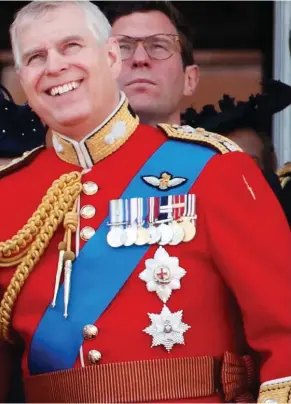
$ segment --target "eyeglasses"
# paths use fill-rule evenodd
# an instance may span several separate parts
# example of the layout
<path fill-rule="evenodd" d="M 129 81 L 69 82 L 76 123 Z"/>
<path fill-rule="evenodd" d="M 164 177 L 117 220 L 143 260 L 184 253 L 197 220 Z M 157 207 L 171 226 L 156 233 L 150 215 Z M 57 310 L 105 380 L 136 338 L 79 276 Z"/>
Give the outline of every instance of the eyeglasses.
<path fill-rule="evenodd" d="M 170 34 L 158 34 L 149 36 L 137 38 L 123 35 L 117 35 L 116 37 L 120 47 L 121 55 L 121 59 L 124 60 L 131 58 L 134 54 L 139 43 L 141 43 L 146 51 L 148 55 L 151 59 L 164 60 L 169 59 L 174 53 L 181 51 L 180 46 L 180 40 L 178 35 Z"/>

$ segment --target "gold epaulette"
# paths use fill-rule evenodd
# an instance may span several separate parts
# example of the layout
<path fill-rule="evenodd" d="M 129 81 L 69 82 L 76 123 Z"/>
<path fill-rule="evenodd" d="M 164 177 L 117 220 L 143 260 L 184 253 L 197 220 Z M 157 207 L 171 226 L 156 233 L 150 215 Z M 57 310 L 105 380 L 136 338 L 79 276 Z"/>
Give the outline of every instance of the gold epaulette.
<path fill-rule="evenodd" d="M 46 147 L 43 145 L 28 151 L 24 152 L 22 156 L 14 159 L 6 165 L 0 166 L 0 179 L 18 170 L 23 167 L 28 165 L 31 161 L 33 161 L 40 152 L 40 151 L 44 149 Z"/>
<path fill-rule="evenodd" d="M 182 125 L 158 124 L 157 126 L 166 133 L 169 138 L 173 138 L 177 139 L 196 143 L 210 147 L 222 154 L 230 152 L 239 151 L 243 150 L 234 142 L 226 137 L 222 136 L 218 134 L 207 131 L 202 128 L 193 128 L 187 125 Z"/>
<path fill-rule="evenodd" d="M 289 162 L 288 162 L 277 171 L 277 175 L 279 178 L 281 185 L 282 189 L 283 188 L 285 187 L 287 183 L 291 181 L 291 163 Z"/>
<path fill-rule="evenodd" d="M 268 403 L 273 404 L 290 403 L 291 397 L 291 377 L 286 377 L 288 378 L 279 379 L 272 381 L 264 383 L 261 385 L 258 399 L 258 403 Z"/>

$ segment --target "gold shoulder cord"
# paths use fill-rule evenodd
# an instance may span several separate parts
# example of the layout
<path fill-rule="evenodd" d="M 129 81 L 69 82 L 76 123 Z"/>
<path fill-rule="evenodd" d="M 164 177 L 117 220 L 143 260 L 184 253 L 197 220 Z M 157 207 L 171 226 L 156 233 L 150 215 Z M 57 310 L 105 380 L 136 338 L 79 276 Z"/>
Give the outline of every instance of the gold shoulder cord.
<path fill-rule="evenodd" d="M 76 231 L 78 219 L 76 211 L 77 199 L 82 189 L 81 178 L 82 174 L 77 171 L 62 175 L 58 180 L 54 181 L 52 185 L 48 190 L 41 203 L 26 224 L 10 239 L 4 242 L 0 242 L 0 267 L 10 267 L 18 265 L 14 274 L 0 304 L 0 338 L 12 342 L 9 336 L 10 326 L 13 308 L 17 298 L 25 282 L 47 247 L 58 227 L 62 223 L 64 223 L 65 231 L 64 242 L 60 243 L 59 248 L 66 250 L 68 257 L 72 259 L 71 244 L 71 233 Z"/>

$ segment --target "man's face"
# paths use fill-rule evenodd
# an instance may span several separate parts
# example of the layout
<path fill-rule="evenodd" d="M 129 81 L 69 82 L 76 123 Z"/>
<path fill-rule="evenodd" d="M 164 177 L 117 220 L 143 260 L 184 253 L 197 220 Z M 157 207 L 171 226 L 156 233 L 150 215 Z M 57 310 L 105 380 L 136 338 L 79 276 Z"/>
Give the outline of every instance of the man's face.
<path fill-rule="evenodd" d="M 231 133 L 228 137 L 239 145 L 243 151 L 250 155 L 262 170 L 263 168 L 263 153 L 264 145 L 262 141 L 256 133 L 251 129 L 240 129 Z"/>
<path fill-rule="evenodd" d="M 59 132 L 67 134 L 69 129 L 74 126 L 89 130 L 93 130 L 99 122 L 95 123 L 97 117 L 111 113 L 110 107 L 106 112 L 106 108 L 116 94 L 114 78 L 118 75 L 121 65 L 118 45 L 113 39 L 106 45 L 99 45 L 97 40 L 89 29 L 83 9 L 71 4 L 66 4 L 56 9 L 48 10 L 30 24 L 24 24 L 19 28 L 18 37 L 22 64 L 19 73 L 21 82 L 31 107 L 48 125 Z"/>
<path fill-rule="evenodd" d="M 142 44 L 139 43 L 132 57 L 122 61 L 122 70 L 118 80 L 121 88 L 126 94 L 132 107 L 142 116 L 152 115 L 163 116 L 175 115 L 176 123 L 179 122 L 180 107 L 181 101 L 184 95 L 190 96 L 194 91 L 198 80 L 198 70 L 196 66 L 188 66 L 184 72 L 180 50 L 180 46 L 178 45 L 174 54 L 169 58 L 165 60 L 156 60 L 150 58 Z M 113 36 L 123 35 L 141 38 L 159 34 L 168 34 L 177 35 L 177 31 L 167 16 L 158 11 L 152 11 L 148 12 L 138 12 L 119 18 L 113 25 Z"/>

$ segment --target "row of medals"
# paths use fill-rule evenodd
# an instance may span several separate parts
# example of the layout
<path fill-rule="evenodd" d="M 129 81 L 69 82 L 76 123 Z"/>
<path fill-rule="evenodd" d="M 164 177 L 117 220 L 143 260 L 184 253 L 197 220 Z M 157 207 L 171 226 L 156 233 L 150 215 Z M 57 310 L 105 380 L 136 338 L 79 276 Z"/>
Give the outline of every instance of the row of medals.
<path fill-rule="evenodd" d="M 195 213 L 195 195 L 187 195 L 184 204 L 174 205 L 170 206 L 170 210 L 163 210 L 164 213 L 171 211 L 177 206 L 184 207 L 182 215 L 174 219 L 171 214 L 168 218 L 163 220 L 155 219 L 149 215 L 152 220 L 147 221 L 142 219 L 143 214 L 138 214 L 138 218 L 132 222 L 126 214 L 123 222 L 124 214 L 120 215 L 120 211 L 127 211 L 124 208 L 126 202 L 131 203 L 136 200 L 137 205 L 141 206 L 142 198 L 133 198 L 129 200 L 119 200 L 111 201 L 110 212 L 110 216 L 111 220 L 108 224 L 110 229 L 107 235 L 107 243 L 112 247 L 117 247 L 137 245 L 140 246 L 149 244 L 170 245 L 177 245 L 183 242 L 189 242 L 196 236 L 196 221 L 197 217 Z M 123 218 L 119 222 L 118 219 L 112 220 L 115 217 Z M 158 196 L 153 199 L 159 199 Z"/>

